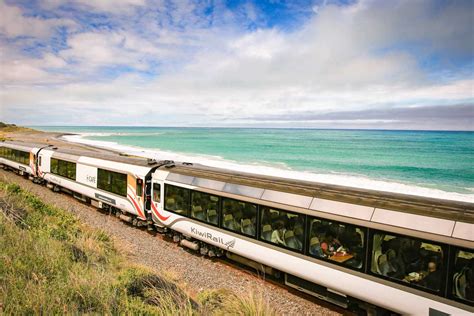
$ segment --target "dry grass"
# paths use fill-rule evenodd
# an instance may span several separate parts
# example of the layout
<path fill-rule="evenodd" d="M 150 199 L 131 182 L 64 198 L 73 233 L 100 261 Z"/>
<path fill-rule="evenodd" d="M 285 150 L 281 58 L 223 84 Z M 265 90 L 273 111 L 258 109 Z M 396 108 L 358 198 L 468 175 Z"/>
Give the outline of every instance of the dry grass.
<path fill-rule="evenodd" d="M 74 216 L 64 211 L 47 205 L 35 196 L 20 189 L 17 185 L 7 184 L 0 182 L 0 243 L 2 250 L 0 257 L 0 301 L 6 314 L 61 314 L 65 313 L 140 314 L 167 315 L 176 311 L 189 311 L 185 314 L 193 314 L 197 307 L 192 306 L 191 301 L 178 287 L 157 274 L 140 267 L 132 266 L 116 249 L 112 240 L 102 231 L 89 229 L 81 224 Z M 163 286 L 159 287 L 156 280 L 161 280 Z M 132 289 L 140 288 L 139 292 Z"/>
<path fill-rule="evenodd" d="M 230 291 L 224 290 L 202 291 L 194 301 L 177 284 L 178 280 L 169 273 L 158 274 L 145 268 L 134 265 L 127 261 L 126 257 L 115 245 L 112 239 L 103 231 L 90 229 L 82 224 L 70 213 L 46 204 L 38 197 L 21 189 L 18 185 L 0 181 L 0 313 L 11 314 L 127 314 L 154 315 L 277 315 L 261 293 L 251 293 L 245 296 L 239 296 Z"/>
<path fill-rule="evenodd" d="M 12 134 L 20 133 L 35 132 L 39 132 L 33 129 L 14 125 L 6 124 L 2 122 L 0 122 L 0 141 L 12 140 Z"/>
<path fill-rule="evenodd" d="M 277 313 L 271 305 L 269 301 L 265 299 L 262 293 L 257 291 L 252 291 L 244 295 L 237 295 L 231 291 L 223 289 L 204 291 L 198 295 L 198 301 L 200 302 L 203 313 L 207 315 L 229 315 L 250 316 L 277 315 Z"/>

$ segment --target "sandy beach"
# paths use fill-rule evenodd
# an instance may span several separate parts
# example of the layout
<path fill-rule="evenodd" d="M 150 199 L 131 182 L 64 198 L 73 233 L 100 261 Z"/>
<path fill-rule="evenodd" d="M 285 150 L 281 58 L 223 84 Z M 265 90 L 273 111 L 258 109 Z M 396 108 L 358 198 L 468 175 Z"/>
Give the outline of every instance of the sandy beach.
<path fill-rule="evenodd" d="M 68 135 L 74 135 L 69 133 L 49 132 L 40 131 L 28 128 L 18 127 L 13 128 L 9 127 L 8 128 L 0 129 L 0 139 L 31 144 L 31 143 L 41 145 L 50 145 L 59 147 L 63 149 L 82 150 L 98 153 L 113 153 L 113 149 L 107 149 L 107 150 L 88 145 L 70 142 L 61 137 Z"/>

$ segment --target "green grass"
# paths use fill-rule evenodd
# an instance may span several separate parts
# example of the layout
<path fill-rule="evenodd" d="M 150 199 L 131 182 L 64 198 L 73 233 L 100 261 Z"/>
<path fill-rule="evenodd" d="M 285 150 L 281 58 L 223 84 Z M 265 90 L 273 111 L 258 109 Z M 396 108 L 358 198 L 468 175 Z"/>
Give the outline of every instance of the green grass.
<path fill-rule="evenodd" d="M 242 298 L 229 291 L 222 290 L 202 291 L 194 301 L 175 283 L 165 276 L 128 262 L 115 246 L 113 241 L 105 232 L 88 228 L 69 212 L 51 206 L 45 203 L 38 197 L 21 189 L 18 185 L 0 181 L 0 303 L 5 314 L 129 314 L 152 315 L 275 315 L 274 311 L 261 295 L 251 294 Z"/>

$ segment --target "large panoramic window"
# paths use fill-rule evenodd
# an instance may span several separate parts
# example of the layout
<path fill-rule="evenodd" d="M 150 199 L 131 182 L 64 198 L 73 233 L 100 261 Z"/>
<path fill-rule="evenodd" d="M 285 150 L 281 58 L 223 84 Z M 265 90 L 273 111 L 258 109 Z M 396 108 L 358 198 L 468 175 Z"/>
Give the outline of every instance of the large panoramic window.
<path fill-rule="evenodd" d="M 365 251 L 366 247 L 364 243 L 366 229 L 364 228 L 344 223 L 328 220 L 311 217 L 309 217 L 309 246 L 308 251 L 311 256 L 337 263 L 353 268 L 362 269 L 364 264 Z"/>
<path fill-rule="evenodd" d="M 220 212 L 220 198 L 217 196 L 202 192 L 196 191 L 192 191 L 191 208 L 191 217 L 208 223 L 214 225 L 218 225 L 218 215 Z"/>
<path fill-rule="evenodd" d="M 165 203 L 164 208 L 168 211 L 174 212 L 184 216 L 189 216 L 189 210 L 190 190 L 188 189 L 167 184 L 165 187 Z"/>
<path fill-rule="evenodd" d="M 18 150 L 4 147 L 0 150 L 0 156 L 4 158 L 10 160 L 23 164 L 28 165 L 29 163 L 29 159 L 30 153 L 28 152 Z"/>
<path fill-rule="evenodd" d="M 260 239 L 301 252 L 303 250 L 304 236 L 304 215 L 266 207 L 262 208 L 261 217 L 261 222 Z"/>
<path fill-rule="evenodd" d="M 56 158 L 51 158 L 51 173 L 67 178 L 74 180 L 76 180 L 76 163 L 63 160 L 55 159 Z"/>
<path fill-rule="evenodd" d="M 468 304 L 474 304 L 474 254 L 473 250 L 462 249 L 458 249 L 455 251 L 455 255 L 452 279 L 452 295 L 457 298 L 468 302 Z"/>
<path fill-rule="evenodd" d="M 443 247 L 430 241 L 426 241 L 405 236 L 399 236 L 383 232 L 378 232 L 373 235 L 372 241 L 373 245 L 371 271 L 384 277 L 404 282 L 413 286 L 425 288 L 431 291 L 439 292 L 442 288 L 446 266 Z"/>
<path fill-rule="evenodd" d="M 102 169 L 98 168 L 98 176 L 97 187 L 102 190 L 126 197 L 127 195 L 127 175 L 120 173 Z"/>
<path fill-rule="evenodd" d="M 228 198 L 223 198 L 222 221 L 222 227 L 235 232 L 254 237 L 256 236 L 257 205 L 252 203 L 245 202 Z"/>

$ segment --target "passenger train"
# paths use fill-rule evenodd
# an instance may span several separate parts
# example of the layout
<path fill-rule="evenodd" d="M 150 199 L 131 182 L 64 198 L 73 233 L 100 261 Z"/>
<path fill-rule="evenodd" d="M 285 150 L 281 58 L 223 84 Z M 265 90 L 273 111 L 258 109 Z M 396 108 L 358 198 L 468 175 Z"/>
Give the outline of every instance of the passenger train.
<path fill-rule="evenodd" d="M 0 143 L 0 165 L 56 190 L 68 192 L 78 199 L 114 213 L 122 219 L 137 226 L 144 226 L 167 234 L 183 246 L 209 256 L 225 256 L 269 274 L 279 277 L 289 286 L 357 312 L 370 314 L 465 315 L 474 313 L 474 204 L 443 200 L 233 172 L 184 162 L 158 161 L 124 155 L 60 149 L 52 146 L 5 141 Z"/>

